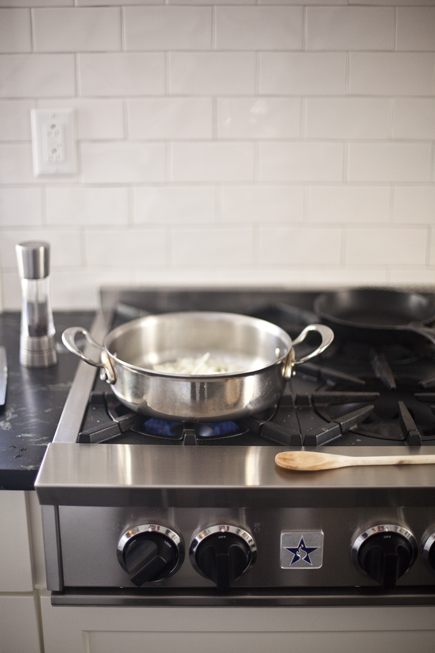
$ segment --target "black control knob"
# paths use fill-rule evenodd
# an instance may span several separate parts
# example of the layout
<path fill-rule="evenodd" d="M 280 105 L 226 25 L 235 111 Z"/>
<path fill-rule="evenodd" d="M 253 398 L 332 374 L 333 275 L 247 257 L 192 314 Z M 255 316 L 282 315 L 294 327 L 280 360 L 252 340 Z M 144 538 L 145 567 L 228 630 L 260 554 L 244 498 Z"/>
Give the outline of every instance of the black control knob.
<path fill-rule="evenodd" d="M 129 575 L 131 582 L 138 586 L 142 585 L 147 582 L 156 582 L 168 577 L 176 571 L 182 562 L 183 550 L 180 537 L 173 530 L 154 524 L 136 526 L 123 534 L 118 544 L 118 558 L 121 565 Z"/>
<path fill-rule="evenodd" d="M 417 553 L 416 543 L 412 534 L 405 528 L 394 525 L 382 525 L 370 529 L 361 534 L 354 543 L 353 551 L 355 552 L 354 560 L 359 568 L 371 578 L 379 583 L 384 590 L 394 589 L 398 580 L 414 563 Z"/>
<path fill-rule="evenodd" d="M 215 583 L 218 590 L 223 591 L 228 591 L 234 581 L 244 574 L 250 566 L 254 563 L 256 554 L 256 545 L 251 535 L 243 529 L 228 525 L 220 525 L 204 530 L 196 537 L 191 546 L 191 558 L 194 565 L 201 574 Z"/>
<path fill-rule="evenodd" d="M 423 538 L 422 556 L 427 565 L 435 572 L 435 532 L 431 532 L 428 536 Z"/>

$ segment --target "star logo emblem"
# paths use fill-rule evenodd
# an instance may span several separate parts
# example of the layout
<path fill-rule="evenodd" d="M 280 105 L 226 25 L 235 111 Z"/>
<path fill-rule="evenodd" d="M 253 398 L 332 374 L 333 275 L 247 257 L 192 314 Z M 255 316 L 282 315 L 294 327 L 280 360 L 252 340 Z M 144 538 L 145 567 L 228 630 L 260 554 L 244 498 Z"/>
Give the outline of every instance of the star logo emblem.
<path fill-rule="evenodd" d="M 310 555 L 320 547 L 307 547 L 302 536 L 297 547 L 284 547 L 294 556 L 290 564 L 293 565 L 300 561 L 303 561 L 311 566 L 313 564 L 311 560 Z"/>

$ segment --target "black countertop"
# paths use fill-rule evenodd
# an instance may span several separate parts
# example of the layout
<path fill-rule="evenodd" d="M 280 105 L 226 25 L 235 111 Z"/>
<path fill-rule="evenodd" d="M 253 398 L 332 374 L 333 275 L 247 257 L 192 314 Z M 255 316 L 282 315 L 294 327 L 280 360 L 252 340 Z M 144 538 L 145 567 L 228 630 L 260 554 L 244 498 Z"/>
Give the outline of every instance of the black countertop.
<path fill-rule="evenodd" d="M 62 410 L 74 377 L 78 362 L 77 357 L 67 351 L 61 342 L 61 335 L 64 329 L 70 326 L 90 327 L 94 316 L 92 311 L 76 311 L 72 312 L 56 312 L 54 316 L 58 356 L 58 365 L 49 368 L 35 369 L 22 367 L 19 362 L 20 312 L 5 312 L 0 315 L 0 345 L 6 346 L 8 365 L 8 386 L 5 406 L 0 409 L 0 489 L 13 490 L 34 490 L 34 482 L 47 446 L 53 439 Z"/>

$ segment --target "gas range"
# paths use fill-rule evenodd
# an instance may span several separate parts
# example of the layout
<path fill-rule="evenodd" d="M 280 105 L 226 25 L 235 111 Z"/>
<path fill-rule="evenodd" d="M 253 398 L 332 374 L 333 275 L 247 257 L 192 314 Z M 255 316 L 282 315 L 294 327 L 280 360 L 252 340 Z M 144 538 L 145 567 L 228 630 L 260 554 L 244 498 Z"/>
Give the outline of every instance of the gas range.
<path fill-rule="evenodd" d="M 431 604 L 435 602 L 435 474 L 433 466 L 357 467 L 310 473 L 290 472 L 274 465 L 277 452 L 304 448 L 351 455 L 430 454 L 435 443 L 435 346 L 426 339 L 378 344 L 338 337 L 318 359 L 299 365 L 278 404 L 260 414 L 225 422 L 168 421 L 136 414 L 124 406 L 88 365 L 80 365 L 52 445 L 48 449 L 35 485 L 43 514 L 47 580 L 54 604 L 272 605 Z M 142 315 L 194 310 L 233 312 L 263 318 L 280 326 L 294 338 L 306 324 L 319 320 L 313 313 L 313 302 L 318 293 L 279 290 L 129 289 L 105 288 L 101 294 L 101 305 L 91 333 L 98 343 L 113 327 Z"/>

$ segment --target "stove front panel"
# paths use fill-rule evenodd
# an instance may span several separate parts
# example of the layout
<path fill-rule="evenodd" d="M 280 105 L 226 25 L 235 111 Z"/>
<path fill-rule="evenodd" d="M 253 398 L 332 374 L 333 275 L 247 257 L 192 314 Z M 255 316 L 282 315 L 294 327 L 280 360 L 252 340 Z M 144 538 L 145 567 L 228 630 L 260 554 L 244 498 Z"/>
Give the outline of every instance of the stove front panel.
<path fill-rule="evenodd" d="M 123 533 L 142 524 L 157 524 L 169 528 L 180 536 L 185 555 L 180 567 L 171 577 L 159 582 L 145 583 L 143 588 L 214 588 L 214 583 L 199 574 L 189 555 L 190 546 L 196 535 L 208 527 L 224 524 L 243 528 L 251 534 L 255 542 L 257 553 L 255 562 L 247 572 L 232 584 L 232 588 L 307 588 L 380 587 L 377 583 L 360 572 L 352 560 L 352 544 L 359 534 L 378 524 L 394 524 L 409 530 L 413 534 L 419 550 L 415 563 L 398 581 L 397 587 L 430 586 L 435 585 L 435 572 L 422 559 L 422 546 L 427 533 L 435 530 L 435 508 L 367 508 L 262 508 L 237 509 L 185 508 L 129 508 L 60 506 L 59 511 L 59 528 L 64 587 L 127 588 L 135 587 L 119 563 L 117 555 L 118 543 Z"/>

